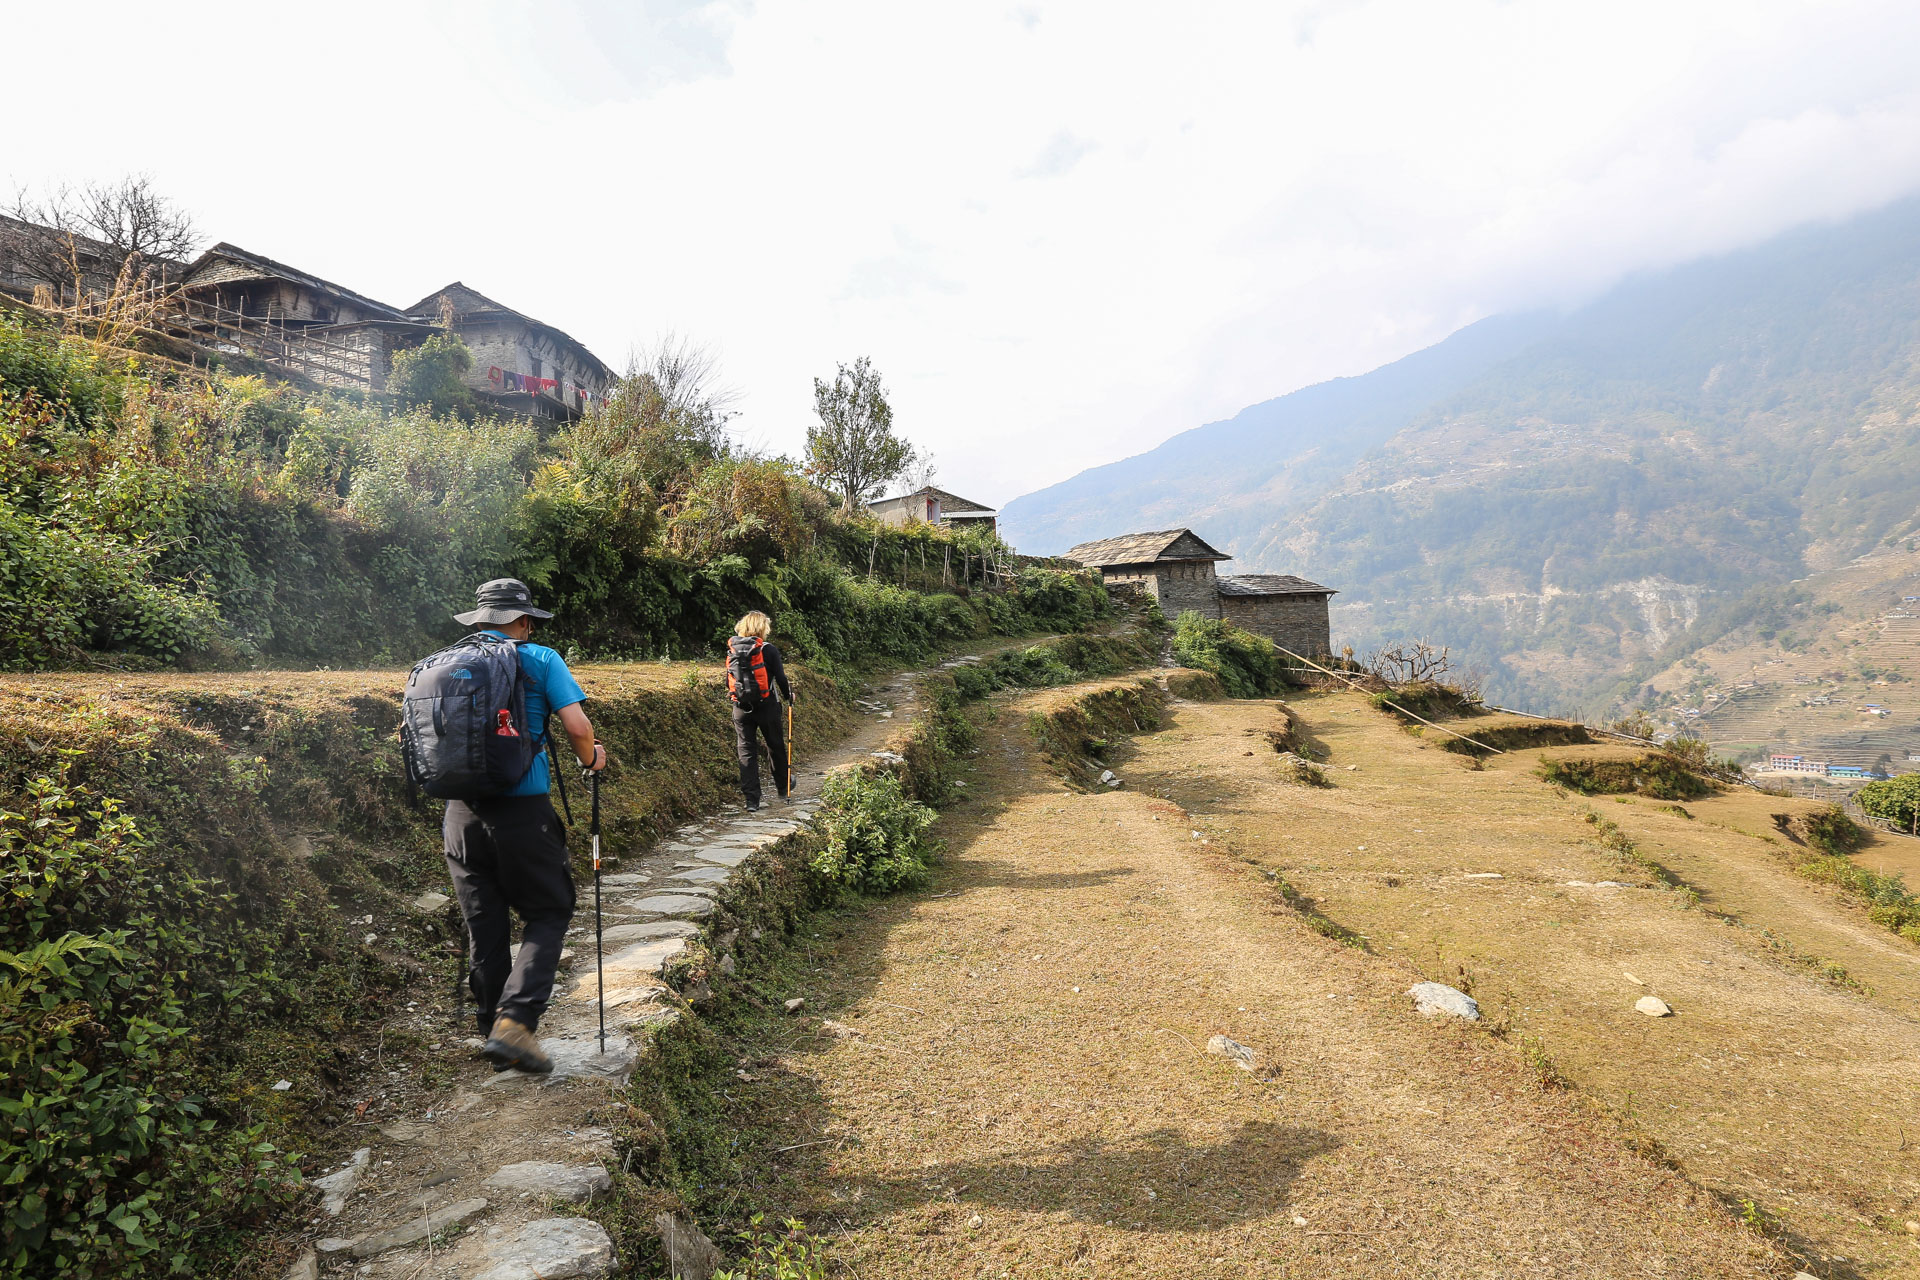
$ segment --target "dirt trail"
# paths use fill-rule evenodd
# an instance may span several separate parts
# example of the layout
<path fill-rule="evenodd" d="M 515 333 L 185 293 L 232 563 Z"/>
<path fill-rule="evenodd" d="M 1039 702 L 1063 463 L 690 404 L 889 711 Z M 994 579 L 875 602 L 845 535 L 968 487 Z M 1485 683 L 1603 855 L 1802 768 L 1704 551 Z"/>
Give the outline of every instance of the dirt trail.
<path fill-rule="evenodd" d="M 377 1280 L 523 1280 L 536 1275 L 605 1275 L 613 1261 L 605 1233 L 595 1224 L 551 1214 L 549 1196 L 578 1201 L 604 1185 L 613 1154 L 610 1134 L 588 1125 L 587 1115 L 625 1081 L 635 1061 L 636 1043 L 629 1033 L 675 1016 L 658 973 L 708 914 L 728 875 L 757 847 L 795 829 L 811 812 L 828 769 L 866 757 L 916 711 L 915 672 L 889 678 L 858 701 L 865 715 L 835 749 L 798 764 L 793 804 L 771 803 L 755 815 L 734 804 L 705 821 L 686 825 L 656 847 L 623 857 L 609 849 L 605 877 L 607 1050 L 599 1052 L 591 880 L 584 879 L 569 945 L 571 958 L 538 1034 L 557 1067 L 550 1077 L 493 1072 L 466 1031 L 452 1032 L 442 983 L 423 982 L 407 1012 L 388 1023 L 387 1035 L 412 1047 L 386 1075 L 394 1082 L 421 1074 L 444 1083 L 411 1096 L 403 1117 L 361 1127 L 366 1159 L 340 1215 L 315 1214 L 319 1266 Z M 543 1167 L 518 1169 L 502 1183 L 502 1167 L 532 1163 Z"/>
<path fill-rule="evenodd" d="M 969 802 L 939 824 L 950 850 L 934 891 L 827 918 L 791 993 L 854 1029 L 839 1039 L 770 1033 L 744 1049 L 760 1074 L 739 1088 L 741 1126 L 753 1132 L 769 1208 L 798 1213 L 835 1236 L 834 1254 L 853 1276 L 1755 1276 L 1791 1271 L 1682 1177 L 1627 1148 L 1616 1125 L 1564 1090 L 1541 1090 L 1514 1049 L 1460 1023 L 1424 1020 L 1410 1010 L 1408 968 L 1317 936 L 1258 873 L 1231 855 L 1231 825 L 1257 817 L 1292 854 L 1338 847 L 1322 833 L 1292 830 L 1305 789 L 1279 782 L 1274 751 L 1242 730 L 1273 726 L 1272 704 L 1176 705 L 1162 729 L 1118 750 L 1125 790 L 1077 794 L 1046 775 L 1024 728 L 1025 714 L 1072 691 L 1016 700 L 990 726 Z M 1340 846 L 1372 820 L 1343 777 Z M 1216 1033 L 1253 1048 L 1251 1072 L 1204 1050 Z M 1216 818 L 1204 824 L 1141 789 L 1159 781 Z"/>

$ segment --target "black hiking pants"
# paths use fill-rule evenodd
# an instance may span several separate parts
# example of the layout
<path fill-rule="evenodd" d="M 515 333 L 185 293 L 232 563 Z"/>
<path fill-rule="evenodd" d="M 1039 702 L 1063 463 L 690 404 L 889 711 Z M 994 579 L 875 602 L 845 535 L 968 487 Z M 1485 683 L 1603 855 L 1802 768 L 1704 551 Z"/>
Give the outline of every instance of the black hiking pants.
<path fill-rule="evenodd" d="M 790 793 L 791 779 L 788 775 L 788 759 L 785 726 L 785 709 L 776 699 L 767 698 L 751 711 L 735 708 L 733 712 L 737 757 L 740 768 L 740 786 L 748 805 L 758 805 L 762 796 L 756 735 L 765 742 L 777 793 L 784 798 Z"/>
<path fill-rule="evenodd" d="M 487 1034 L 496 1016 L 505 1016 L 533 1030 L 549 1004 L 564 938 L 575 908 L 575 894 L 563 828 L 546 795 L 448 802 L 443 827 L 447 863 L 469 935 L 469 983 L 476 1002 L 479 1030 Z M 511 953 L 511 911 L 519 914 L 524 926 L 517 958 Z"/>

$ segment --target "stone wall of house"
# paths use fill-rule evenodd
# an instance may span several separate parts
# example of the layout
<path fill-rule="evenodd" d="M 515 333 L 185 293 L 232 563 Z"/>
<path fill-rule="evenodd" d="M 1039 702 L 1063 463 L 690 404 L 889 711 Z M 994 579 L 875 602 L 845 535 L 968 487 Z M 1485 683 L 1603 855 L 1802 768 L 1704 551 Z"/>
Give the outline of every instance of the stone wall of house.
<path fill-rule="evenodd" d="M 507 393 L 502 383 L 492 381 L 492 370 L 556 379 L 561 386 L 540 394 L 535 408 L 545 416 L 579 410 L 578 388 L 586 390 L 590 396 L 599 396 L 606 388 L 597 371 L 582 364 L 567 347 L 543 333 L 514 322 L 489 322 L 466 324 L 456 321 L 455 327 L 472 352 L 474 362 L 465 382 L 473 389 L 495 395 L 512 394 L 517 398 L 525 393 Z M 535 404 L 533 397 L 525 397 L 527 404 Z"/>
<path fill-rule="evenodd" d="M 1170 621 L 1183 611 L 1198 611 L 1203 617 L 1216 618 L 1221 616 L 1216 574 L 1211 561 L 1190 561 L 1115 566 L 1103 569 L 1103 582 L 1113 587 L 1140 590 L 1158 602 L 1161 609 Z"/>
<path fill-rule="evenodd" d="M 1266 596 L 1226 596 L 1219 598 L 1223 617 L 1241 629 L 1269 638 L 1282 647 L 1304 657 L 1313 658 L 1331 652 L 1328 600 L 1325 596 L 1302 594 Z"/>

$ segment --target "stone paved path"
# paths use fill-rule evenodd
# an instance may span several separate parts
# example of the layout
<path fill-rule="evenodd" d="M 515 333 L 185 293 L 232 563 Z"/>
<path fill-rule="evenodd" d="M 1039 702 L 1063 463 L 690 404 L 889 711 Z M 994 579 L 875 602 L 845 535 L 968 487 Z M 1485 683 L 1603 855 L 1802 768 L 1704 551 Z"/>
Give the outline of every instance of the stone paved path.
<path fill-rule="evenodd" d="M 533 1280 L 537 1277 L 605 1277 L 617 1266 L 606 1231 L 590 1220 L 552 1215 L 553 1200 L 582 1202 L 610 1186 L 611 1135 L 584 1122 L 593 1107 L 625 1082 L 635 1063 L 640 1030 L 676 1017 L 660 973 L 699 931 L 734 872 L 754 850 L 796 830 L 812 815 L 827 771 L 868 758 L 917 711 L 916 671 L 895 676 L 857 702 L 866 717 L 840 747 L 798 769 L 793 798 L 750 813 L 739 803 L 675 831 L 648 851 L 624 857 L 607 849 L 602 877 L 607 1045 L 600 1051 L 591 884 L 583 882 L 558 994 L 538 1032 L 556 1067 L 549 1077 L 494 1072 L 477 1054 L 479 1039 L 447 1047 L 456 1083 L 430 1102 L 419 1119 L 385 1124 L 329 1181 L 329 1202 L 340 1206 L 316 1245 L 288 1272 L 288 1280 L 350 1275 L 376 1280 Z"/>

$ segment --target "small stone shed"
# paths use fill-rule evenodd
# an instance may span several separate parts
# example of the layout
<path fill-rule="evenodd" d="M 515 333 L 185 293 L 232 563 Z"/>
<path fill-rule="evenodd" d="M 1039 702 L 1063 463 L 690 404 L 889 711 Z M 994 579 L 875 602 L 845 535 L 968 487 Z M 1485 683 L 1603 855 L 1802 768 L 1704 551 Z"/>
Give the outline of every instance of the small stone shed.
<path fill-rule="evenodd" d="M 1100 570 L 1109 590 L 1137 591 L 1157 601 L 1169 618 L 1190 610 L 1210 618 L 1222 618 L 1306 658 L 1331 653 L 1329 602 L 1335 590 L 1293 575 L 1263 574 L 1220 576 L 1215 565 L 1232 558 L 1209 545 L 1188 528 L 1132 534 L 1080 544 L 1067 552 L 1067 558 Z"/>

